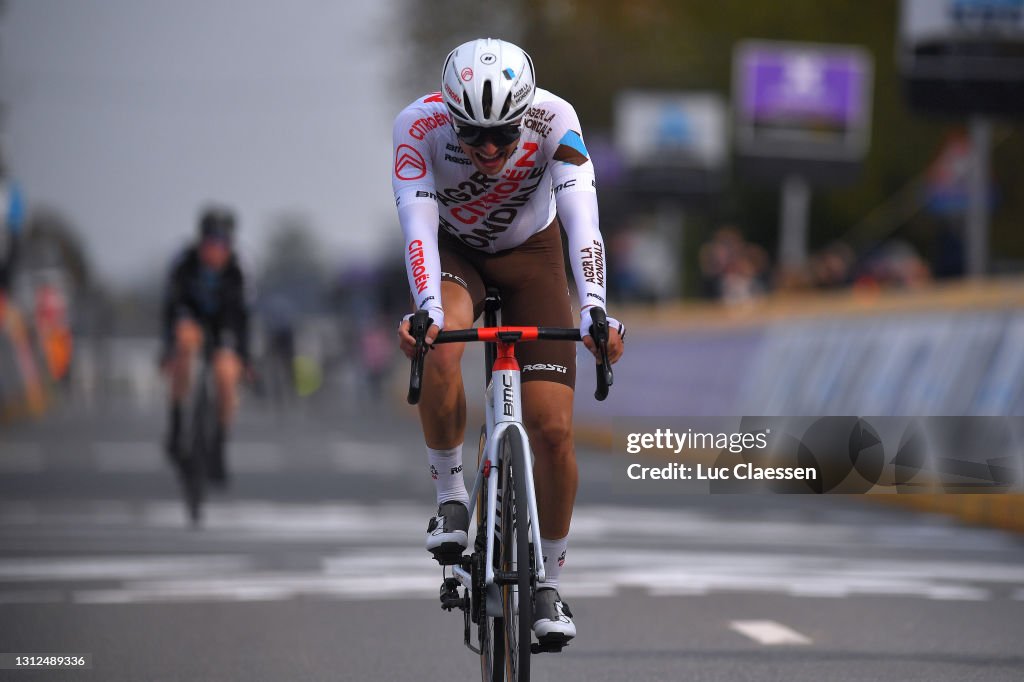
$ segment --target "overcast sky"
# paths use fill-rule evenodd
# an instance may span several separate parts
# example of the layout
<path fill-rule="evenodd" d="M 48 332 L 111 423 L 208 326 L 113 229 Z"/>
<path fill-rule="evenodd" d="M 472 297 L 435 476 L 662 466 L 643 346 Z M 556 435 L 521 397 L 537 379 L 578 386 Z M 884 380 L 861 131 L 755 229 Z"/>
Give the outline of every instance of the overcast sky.
<path fill-rule="evenodd" d="M 394 86 L 405 59 L 393 24 L 395 0 L 368 3 L 327 0 L 9 0 L 0 35 L 0 89 L 8 110 L 3 139 L 8 164 L 32 205 L 52 205 L 67 214 L 86 239 L 89 254 L 106 278 L 122 284 L 163 269 L 172 253 L 193 231 L 198 205 L 211 198 L 237 205 L 242 220 L 241 247 L 257 263 L 273 215 L 297 209 L 308 215 L 333 260 L 372 257 L 398 230 L 390 189 L 391 121 L 406 99 Z"/>

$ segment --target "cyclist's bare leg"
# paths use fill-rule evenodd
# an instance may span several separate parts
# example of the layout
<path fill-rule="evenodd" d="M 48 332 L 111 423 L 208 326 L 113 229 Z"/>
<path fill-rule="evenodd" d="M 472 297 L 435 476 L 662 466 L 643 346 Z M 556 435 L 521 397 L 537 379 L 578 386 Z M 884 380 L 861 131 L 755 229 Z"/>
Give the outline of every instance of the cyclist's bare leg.
<path fill-rule="evenodd" d="M 192 319 L 179 319 L 175 326 L 175 345 L 170 370 L 171 399 L 173 403 L 179 404 L 185 400 L 189 390 L 191 364 L 196 357 L 203 342 L 203 335 L 202 328 Z"/>
<path fill-rule="evenodd" d="M 541 535 L 548 539 L 560 539 L 568 535 L 578 483 L 578 473 L 573 442 L 572 424 L 573 390 L 565 385 L 548 381 L 531 381 L 522 383 L 524 421 L 535 456 L 534 475 Z"/>
<path fill-rule="evenodd" d="M 217 393 L 218 419 L 220 424 L 225 427 L 230 426 L 237 407 L 237 388 L 242 370 L 242 364 L 236 352 L 227 348 L 221 348 L 216 353 L 213 360 L 213 369 Z"/>
<path fill-rule="evenodd" d="M 439 344 L 427 354 L 424 367 L 422 397 L 419 403 L 419 414 L 427 448 L 442 450 L 453 448 L 463 443 L 466 425 L 466 400 L 461 371 L 461 359 L 465 344 Z M 456 283 L 443 281 L 441 287 L 446 328 L 459 329 L 473 327 L 473 306 L 471 298 L 466 289 Z"/>

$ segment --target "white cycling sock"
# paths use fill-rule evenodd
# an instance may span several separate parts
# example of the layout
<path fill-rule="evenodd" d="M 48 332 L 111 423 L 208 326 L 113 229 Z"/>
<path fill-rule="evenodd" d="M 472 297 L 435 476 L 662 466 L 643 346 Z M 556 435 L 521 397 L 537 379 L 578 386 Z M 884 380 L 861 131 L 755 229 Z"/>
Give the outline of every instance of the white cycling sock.
<path fill-rule="evenodd" d="M 568 536 L 554 540 L 541 537 L 541 548 L 546 576 L 545 582 L 538 584 L 538 589 L 547 588 L 553 588 L 557 590 L 559 586 L 559 576 L 565 561 Z"/>
<path fill-rule="evenodd" d="M 443 450 L 436 450 L 428 447 L 427 452 L 431 475 L 435 485 L 438 505 L 451 501 L 458 501 L 468 506 L 468 492 L 465 486 L 463 475 L 462 454 L 462 443 L 454 448 Z"/>

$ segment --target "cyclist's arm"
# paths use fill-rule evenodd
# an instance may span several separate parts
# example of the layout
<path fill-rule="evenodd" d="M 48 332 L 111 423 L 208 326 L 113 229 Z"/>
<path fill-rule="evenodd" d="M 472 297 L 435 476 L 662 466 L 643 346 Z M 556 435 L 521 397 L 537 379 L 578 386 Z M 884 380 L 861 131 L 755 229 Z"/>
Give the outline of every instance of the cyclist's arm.
<path fill-rule="evenodd" d="M 408 132 L 419 116 L 415 109 L 406 109 L 396 119 L 393 132 L 394 147 L 392 181 L 399 219 L 404 237 L 404 258 L 411 295 L 416 309 L 427 309 L 438 328 L 443 328 L 444 320 L 440 290 L 441 270 L 437 238 L 439 220 L 429 148 L 424 141 L 413 138 Z"/>
<path fill-rule="evenodd" d="M 552 178 L 555 194 L 556 210 L 568 238 L 569 258 L 577 288 L 582 322 L 590 318 L 586 310 L 592 306 L 607 307 L 606 284 L 605 247 L 599 227 L 599 217 L 593 166 L 579 133 L 577 122 L 576 129 L 568 128 L 563 132 L 553 155 Z"/>
<path fill-rule="evenodd" d="M 174 346 L 174 327 L 179 308 L 182 304 L 183 294 L 183 265 L 182 258 L 178 256 L 173 263 L 168 276 L 161 308 L 161 361 L 167 360 Z"/>

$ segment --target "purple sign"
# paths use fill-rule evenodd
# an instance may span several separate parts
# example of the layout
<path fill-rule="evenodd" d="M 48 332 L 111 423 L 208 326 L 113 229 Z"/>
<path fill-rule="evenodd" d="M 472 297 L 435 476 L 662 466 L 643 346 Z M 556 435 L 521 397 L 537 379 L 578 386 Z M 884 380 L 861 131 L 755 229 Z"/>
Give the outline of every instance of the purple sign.
<path fill-rule="evenodd" d="M 736 69 L 736 99 L 740 142 L 755 146 L 759 143 L 807 143 L 817 145 L 835 145 L 847 149 L 863 146 L 870 116 L 869 108 L 871 69 L 869 58 L 860 49 L 792 43 L 748 43 L 738 48 Z"/>

